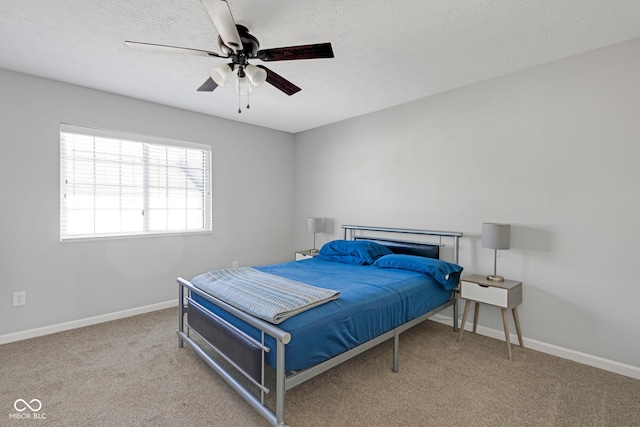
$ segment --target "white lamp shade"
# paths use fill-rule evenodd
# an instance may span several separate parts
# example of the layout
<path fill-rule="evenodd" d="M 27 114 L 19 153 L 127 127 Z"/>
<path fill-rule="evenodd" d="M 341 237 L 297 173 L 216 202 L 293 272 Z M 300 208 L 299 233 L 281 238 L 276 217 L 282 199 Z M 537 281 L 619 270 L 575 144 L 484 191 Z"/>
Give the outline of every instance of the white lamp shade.
<path fill-rule="evenodd" d="M 219 86 L 223 86 L 230 76 L 232 75 L 233 71 L 229 64 L 223 64 L 219 66 L 212 69 L 210 73 L 212 80 Z"/>
<path fill-rule="evenodd" d="M 248 78 L 246 77 L 237 77 L 236 82 L 236 93 L 237 93 L 241 95 L 246 95 L 250 93 L 251 93 L 252 89 Z"/>
<path fill-rule="evenodd" d="M 510 224 L 483 223 L 482 234 L 482 247 L 485 248 L 497 250 L 506 250 L 510 249 Z"/>
<path fill-rule="evenodd" d="M 307 219 L 307 230 L 309 234 L 321 233 L 322 232 L 323 224 L 322 218 L 310 217 L 308 218 Z"/>
<path fill-rule="evenodd" d="M 265 82 L 267 77 L 267 72 L 263 69 L 254 65 L 248 64 L 245 68 L 245 73 L 246 75 L 254 86 L 259 86 Z"/>

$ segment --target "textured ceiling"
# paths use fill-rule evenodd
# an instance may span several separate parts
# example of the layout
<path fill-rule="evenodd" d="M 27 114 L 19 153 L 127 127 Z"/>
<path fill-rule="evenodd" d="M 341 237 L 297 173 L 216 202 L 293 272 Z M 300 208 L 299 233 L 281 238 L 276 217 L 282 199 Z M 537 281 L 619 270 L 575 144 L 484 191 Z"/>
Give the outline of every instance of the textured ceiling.
<path fill-rule="evenodd" d="M 290 97 L 267 84 L 255 89 L 250 97 L 251 109 L 238 114 L 238 97 L 230 84 L 211 92 L 196 92 L 197 88 L 208 78 L 210 69 L 226 61 L 222 59 L 158 52 L 132 50 L 123 45 L 125 40 L 180 46 L 219 52 L 216 31 L 199 0 L 0 0 L 0 68 L 21 72 L 229 119 L 294 133 L 375 111 L 568 56 L 640 37 L 640 1 L 636 0 L 394 0 L 336 0 L 330 1 L 228 0 L 236 23 L 245 25 L 259 39 L 261 48 L 268 48 L 326 42 L 332 42 L 335 58 L 268 63 L 269 68 L 301 87 L 302 91 Z"/>

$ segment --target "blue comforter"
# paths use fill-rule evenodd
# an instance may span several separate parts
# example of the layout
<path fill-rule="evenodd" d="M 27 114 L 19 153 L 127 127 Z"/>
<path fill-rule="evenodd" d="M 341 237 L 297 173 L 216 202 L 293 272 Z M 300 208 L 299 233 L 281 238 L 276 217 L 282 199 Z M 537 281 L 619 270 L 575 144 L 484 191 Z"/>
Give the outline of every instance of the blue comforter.
<path fill-rule="evenodd" d="M 447 302 L 451 296 L 451 291 L 445 289 L 429 276 L 419 273 L 399 269 L 338 263 L 315 258 L 254 268 L 261 271 L 284 277 L 314 286 L 332 289 L 340 292 L 339 298 L 299 314 L 277 325 L 292 335 L 292 341 L 286 345 L 285 370 L 300 370 L 320 363 L 357 346 L 413 319 Z M 195 300 L 259 340 L 259 331 L 200 297 L 194 296 Z M 267 353 L 267 362 L 275 367 L 275 351 Z M 275 340 L 267 336 L 266 345 L 275 350 Z"/>

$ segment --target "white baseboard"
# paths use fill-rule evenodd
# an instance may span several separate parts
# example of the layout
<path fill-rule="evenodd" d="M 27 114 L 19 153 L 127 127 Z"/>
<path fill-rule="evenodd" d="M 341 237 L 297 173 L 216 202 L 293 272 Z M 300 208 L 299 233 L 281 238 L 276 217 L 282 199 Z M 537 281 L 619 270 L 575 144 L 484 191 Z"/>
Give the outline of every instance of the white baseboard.
<path fill-rule="evenodd" d="M 550 344 L 536 340 L 523 337 L 524 346 L 527 348 L 594 367 L 636 379 L 640 379 L 640 367 L 630 365 L 588 354 Z M 485 327 L 478 324 L 476 331 L 479 334 L 504 341 L 504 331 Z M 454 318 L 438 314 L 429 319 L 452 327 Z M 511 344 L 519 342 L 516 334 L 510 334 Z M 465 330 L 473 330 L 473 323 L 466 322 Z"/>
<path fill-rule="evenodd" d="M 0 345 L 8 343 L 50 334 L 105 322 L 119 319 L 178 306 L 178 299 L 164 302 L 106 314 L 52 325 L 3 335 L 0 335 Z"/>

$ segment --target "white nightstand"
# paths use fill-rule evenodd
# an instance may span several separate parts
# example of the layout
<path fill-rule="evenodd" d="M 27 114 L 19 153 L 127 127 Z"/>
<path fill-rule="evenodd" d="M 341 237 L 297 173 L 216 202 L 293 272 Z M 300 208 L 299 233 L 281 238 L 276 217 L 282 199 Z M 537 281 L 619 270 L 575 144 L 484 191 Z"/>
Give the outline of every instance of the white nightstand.
<path fill-rule="evenodd" d="M 300 250 L 302 251 L 297 251 L 295 254 L 295 260 L 298 261 L 300 260 L 312 258 L 318 255 L 318 251 L 306 250 Z"/>
<path fill-rule="evenodd" d="M 477 322 L 480 303 L 490 304 L 501 308 L 506 342 L 508 350 L 508 357 L 511 362 L 512 357 L 508 324 L 507 310 L 511 309 L 515 324 L 520 347 L 523 347 L 523 343 L 517 310 L 517 305 L 521 304 L 522 300 L 522 283 L 517 281 L 507 280 L 500 282 L 489 281 L 485 276 L 476 275 L 462 277 L 460 287 L 460 296 L 466 300 L 458 341 L 461 341 L 468 312 L 471 301 L 475 302 L 475 308 L 473 328 L 473 332 L 476 333 Z"/>

